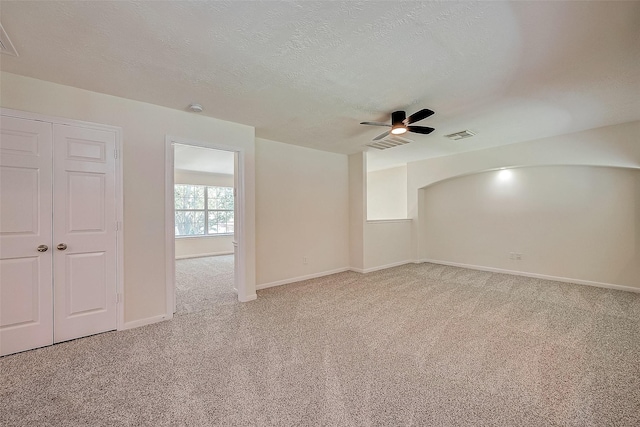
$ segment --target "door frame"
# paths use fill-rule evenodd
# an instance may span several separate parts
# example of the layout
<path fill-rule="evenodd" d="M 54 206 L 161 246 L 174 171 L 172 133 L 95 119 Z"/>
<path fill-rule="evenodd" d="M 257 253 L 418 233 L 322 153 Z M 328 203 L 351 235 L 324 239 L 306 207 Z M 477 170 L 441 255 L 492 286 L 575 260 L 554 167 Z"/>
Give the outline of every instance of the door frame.
<path fill-rule="evenodd" d="M 238 218 L 234 218 L 234 244 L 238 248 L 234 252 L 238 259 L 234 264 L 234 273 L 235 289 L 240 302 L 246 302 L 246 244 L 245 173 L 245 150 L 241 147 L 205 141 L 167 135 L 165 142 L 165 255 L 166 277 L 166 319 L 173 318 L 175 303 L 175 217 L 174 194 L 174 144 L 234 152 L 237 159 L 237 170 L 234 170 L 234 184 L 236 188 L 235 206 Z"/>
<path fill-rule="evenodd" d="M 115 126 L 58 117 L 6 108 L 0 108 L 0 115 L 5 116 L 50 123 L 52 126 L 56 124 L 63 125 L 109 131 L 115 133 L 115 151 L 113 154 L 115 158 L 115 195 L 116 223 L 113 225 L 116 230 L 116 276 L 115 293 L 114 298 L 116 298 L 116 330 L 121 330 L 125 329 L 125 313 L 124 306 L 125 302 L 124 283 L 124 226 L 123 203 L 123 176 L 122 159 L 123 155 L 122 144 L 122 128 Z"/>

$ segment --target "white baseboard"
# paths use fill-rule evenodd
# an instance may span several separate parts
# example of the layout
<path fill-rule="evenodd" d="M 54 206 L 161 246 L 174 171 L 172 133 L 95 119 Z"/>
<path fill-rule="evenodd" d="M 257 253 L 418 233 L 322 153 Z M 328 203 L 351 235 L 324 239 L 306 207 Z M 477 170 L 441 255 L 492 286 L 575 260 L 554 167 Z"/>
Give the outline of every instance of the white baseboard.
<path fill-rule="evenodd" d="M 238 297 L 238 300 L 241 302 L 247 302 L 252 301 L 257 299 L 257 294 L 255 293 L 252 294 L 247 296 L 243 298 L 242 297 Z"/>
<path fill-rule="evenodd" d="M 123 326 L 118 330 L 124 330 L 131 329 L 151 324 L 160 322 L 172 318 L 173 316 L 160 315 L 128 322 L 125 322 Z"/>
<path fill-rule="evenodd" d="M 354 268 L 350 268 L 350 270 L 356 272 L 365 274 L 368 273 L 372 272 L 386 269 L 403 265 L 411 263 L 415 263 L 415 261 L 411 260 L 403 260 L 405 261 L 394 262 L 396 263 L 387 264 L 382 266 L 378 266 L 365 269 Z"/>
<path fill-rule="evenodd" d="M 260 284 L 256 286 L 256 290 L 260 290 L 268 288 L 297 282 L 312 279 L 334 274 L 352 270 L 348 267 L 347 267 L 337 269 L 303 276 L 271 282 L 270 283 Z"/>
<path fill-rule="evenodd" d="M 629 286 L 606 283 L 577 279 L 526 272 L 474 265 L 430 259 L 424 259 L 417 261 L 420 263 L 426 262 L 436 264 L 459 267 L 476 270 L 493 272 L 542 279 L 577 284 L 603 288 L 619 290 L 640 293 L 640 288 L 637 288 Z"/>
<path fill-rule="evenodd" d="M 234 252 L 232 251 L 225 251 L 223 252 L 206 253 L 200 254 L 196 254 L 186 255 L 176 256 L 175 258 L 176 260 L 185 259 L 197 258 L 215 256 L 227 255 L 234 254 Z"/>

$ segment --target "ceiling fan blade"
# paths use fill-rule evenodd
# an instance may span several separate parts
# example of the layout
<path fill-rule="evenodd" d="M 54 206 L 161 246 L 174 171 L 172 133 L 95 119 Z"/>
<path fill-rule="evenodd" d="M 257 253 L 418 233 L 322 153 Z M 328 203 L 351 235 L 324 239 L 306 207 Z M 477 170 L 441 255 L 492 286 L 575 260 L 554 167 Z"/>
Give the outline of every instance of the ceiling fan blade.
<path fill-rule="evenodd" d="M 361 122 L 360 124 L 366 125 L 381 126 L 391 127 L 391 125 L 387 123 L 377 122 Z"/>
<path fill-rule="evenodd" d="M 384 133 L 380 135 L 379 135 L 372 140 L 375 141 L 380 140 L 384 138 L 390 134 L 390 131 L 388 131 Z"/>
<path fill-rule="evenodd" d="M 408 126 L 407 129 L 410 132 L 422 134 L 429 134 L 435 130 L 434 128 L 418 126 Z"/>
<path fill-rule="evenodd" d="M 408 125 L 409 124 L 422 120 L 434 114 L 435 114 L 434 111 L 427 109 L 423 109 L 406 118 L 404 122 Z"/>

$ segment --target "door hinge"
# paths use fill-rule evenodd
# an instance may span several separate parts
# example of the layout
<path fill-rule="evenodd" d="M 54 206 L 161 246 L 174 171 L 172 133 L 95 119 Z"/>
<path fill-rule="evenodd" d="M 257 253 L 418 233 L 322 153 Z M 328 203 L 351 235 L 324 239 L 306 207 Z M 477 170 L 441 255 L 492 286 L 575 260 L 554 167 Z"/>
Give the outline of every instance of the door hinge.
<path fill-rule="evenodd" d="M 122 294 L 120 293 L 116 293 L 116 301 L 117 303 L 121 303 L 122 301 Z"/>
<path fill-rule="evenodd" d="M 118 231 L 119 229 L 119 221 L 116 221 L 115 224 L 115 231 Z"/>
<path fill-rule="evenodd" d="M 118 150 L 114 150 L 114 159 L 118 159 Z"/>

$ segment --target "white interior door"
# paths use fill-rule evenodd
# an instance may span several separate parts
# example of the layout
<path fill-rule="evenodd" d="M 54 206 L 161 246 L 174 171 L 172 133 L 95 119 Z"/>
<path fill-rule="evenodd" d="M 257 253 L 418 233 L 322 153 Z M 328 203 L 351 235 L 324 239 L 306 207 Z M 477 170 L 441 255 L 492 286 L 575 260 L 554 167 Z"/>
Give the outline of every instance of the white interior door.
<path fill-rule="evenodd" d="M 53 343 L 52 257 L 52 124 L 43 122 L 2 116 L 0 120 L 0 356 Z"/>
<path fill-rule="evenodd" d="M 114 132 L 54 124 L 54 199 L 53 203 L 54 223 L 53 227 L 54 295 L 54 341 L 58 342 L 116 329 L 116 245 L 115 160 L 114 156 L 116 136 Z"/>

